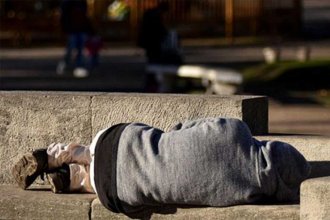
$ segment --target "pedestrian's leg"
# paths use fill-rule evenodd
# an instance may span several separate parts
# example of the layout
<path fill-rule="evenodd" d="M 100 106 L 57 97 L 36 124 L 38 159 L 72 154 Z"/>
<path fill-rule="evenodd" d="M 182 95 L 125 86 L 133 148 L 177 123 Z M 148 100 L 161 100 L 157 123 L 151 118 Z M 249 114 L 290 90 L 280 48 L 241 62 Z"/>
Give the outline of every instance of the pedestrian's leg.
<path fill-rule="evenodd" d="M 84 67 L 84 56 L 83 52 L 86 40 L 86 37 L 84 33 L 77 33 L 75 37 L 76 37 L 76 45 L 75 45 L 77 50 L 76 63 L 76 67 Z"/>
<path fill-rule="evenodd" d="M 74 34 L 70 34 L 69 36 L 68 34 L 67 41 L 66 49 L 64 59 L 66 66 L 67 66 L 71 65 L 72 53 L 72 52 L 75 47 L 76 42 Z"/>
<path fill-rule="evenodd" d="M 97 67 L 99 64 L 99 54 L 98 53 L 94 53 L 92 56 L 92 64 L 93 68 Z"/>

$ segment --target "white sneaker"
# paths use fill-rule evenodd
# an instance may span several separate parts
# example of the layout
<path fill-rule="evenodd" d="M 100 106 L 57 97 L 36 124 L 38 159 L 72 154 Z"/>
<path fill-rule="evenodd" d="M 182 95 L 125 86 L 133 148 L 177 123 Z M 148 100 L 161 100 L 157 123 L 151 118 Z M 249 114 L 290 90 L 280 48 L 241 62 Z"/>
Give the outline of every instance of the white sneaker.
<path fill-rule="evenodd" d="M 77 78 L 84 78 L 89 76 L 89 73 L 87 69 L 80 67 L 76 68 L 75 68 L 73 72 L 73 76 Z"/>

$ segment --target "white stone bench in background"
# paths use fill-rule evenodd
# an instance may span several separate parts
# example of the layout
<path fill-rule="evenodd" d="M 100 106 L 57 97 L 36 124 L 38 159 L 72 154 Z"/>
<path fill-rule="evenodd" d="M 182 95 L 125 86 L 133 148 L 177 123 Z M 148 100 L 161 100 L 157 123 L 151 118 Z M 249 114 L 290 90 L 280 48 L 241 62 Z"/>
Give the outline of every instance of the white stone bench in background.
<path fill-rule="evenodd" d="M 284 52 L 288 53 L 288 49 L 286 47 L 286 50 L 280 46 L 276 46 L 278 47 L 265 47 L 262 51 L 264 57 L 265 63 L 270 64 L 271 64 L 284 60 L 288 60 L 288 55 L 286 54 L 285 59 L 284 56 Z M 293 47 L 289 49 L 289 52 L 293 53 L 294 55 L 290 57 L 291 60 L 295 60 L 301 62 L 305 62 L 310 60 L 311 58 L 311 52 L 312 54 L 311 47 L 308 45 L 304 45 L 297 47 Z"/>
<path fill-rule="evenodd" d="M 234 70 L 226 68 L 212 67 L 196 65 L 184 65 L 176 66 L 178 65 L 155 64 L 150 64 L 146 66 L 146 71 L 150 74 L 154 74 L 158 84 L 159 84 L 159 92 L 170 92 L 173 81 L 173 77 L 190 78 L 200 79 L 203 85 L 206 89 L 206 93 L 210 94 L 229 95 L 237 94 L 239 92 L 243 79 L 242 75 L 238 72 Z"/>

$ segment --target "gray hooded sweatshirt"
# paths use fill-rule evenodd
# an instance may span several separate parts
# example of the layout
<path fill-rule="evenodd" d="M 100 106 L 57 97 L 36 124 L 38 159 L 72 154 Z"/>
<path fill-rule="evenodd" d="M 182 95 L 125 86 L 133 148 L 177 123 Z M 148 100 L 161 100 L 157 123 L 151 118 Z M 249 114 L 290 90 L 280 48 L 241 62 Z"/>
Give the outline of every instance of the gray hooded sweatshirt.
<path fill-rule="evenodd" d="M 237 119 L 219 118 L 207 118 L 176 125 L 169 133 L 141 123 L 120 124 L 112 127 L 102 134 L 98 140 L 95 152 L 94 179 L 97 193 L 103 205 L 111 211 L 128 214 L 137 212 L 153 206 L 174 205 L 225 206 L 256 203 L 270 199 L 282 202 L 294 201 L 299 199 L 299 187 L 302 181 L 308 177 L 311 168 L 303 156 L 294 148 L 286 143 L 271 141 L 259 141 L 253 138 L 249 129 L 245 123 Z"/>

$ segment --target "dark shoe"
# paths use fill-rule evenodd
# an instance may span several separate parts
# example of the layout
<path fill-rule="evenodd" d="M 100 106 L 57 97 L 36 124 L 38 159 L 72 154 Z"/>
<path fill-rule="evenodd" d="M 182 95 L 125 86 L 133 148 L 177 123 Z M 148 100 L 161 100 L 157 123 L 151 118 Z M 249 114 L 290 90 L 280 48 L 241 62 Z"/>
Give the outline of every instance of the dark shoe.
<path fill-rule="evenodd" d="M 47 178 L 50 183 L 52 192 L 54 193 L 64 193 L 69 192 L 70 186 L 70 169 L 68 165 L 66 164 L 65 164 L 60 168 L 56 169 L 55 172 L 47 174 Z"/>
<path fill-rule="evenodd" d="M 20 188 L 25 189 L 31 185 L 35 180 L 36 178 L 46 172 L 47 172 L 48 168 L 48 161 L 47 150 L 45 149 L 39 149 L 37 150 L 36 150 L 31 153 L 24 155 L 14 166 L 12 170 L 12 173 L 17 183 Z"/>

